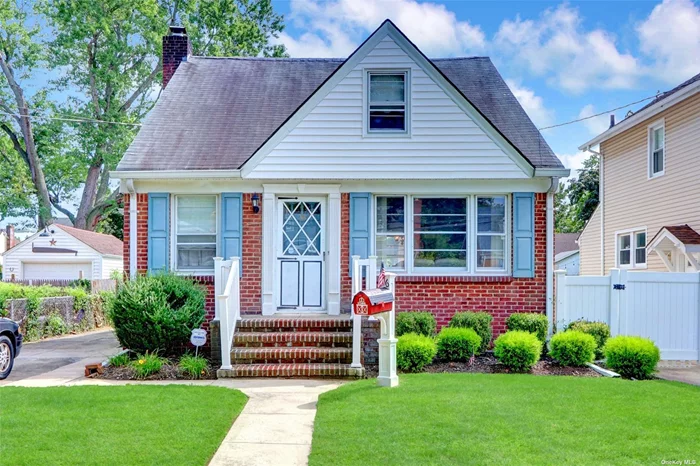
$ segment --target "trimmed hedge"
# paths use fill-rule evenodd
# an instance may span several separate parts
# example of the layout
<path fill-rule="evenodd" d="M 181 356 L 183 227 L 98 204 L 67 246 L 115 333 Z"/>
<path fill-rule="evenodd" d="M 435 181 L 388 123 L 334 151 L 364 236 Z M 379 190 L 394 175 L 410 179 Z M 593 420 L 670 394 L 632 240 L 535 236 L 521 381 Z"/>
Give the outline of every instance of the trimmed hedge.
<path fill-rule="evenodd" d="M 524 372 L 531 370 L 534 365 L 538 362 L 542 351 L 542 342 L 537 338 L 535 334 L 525 331 L 508 331 L 497 338 L 494 344 L 494 355 L 500 362 L 513 371 Z"/>
<path fill-rule="evenodd" d="M 596 341 L 595 359 L 600 359 L 604 358 L 603 349 L 610 335 L 610 328 L 605 322 L 592 322 L 584 320 L 576 320 L 578 321 L 571 322 L 567 328 L 567 332 L 573 330 L 582 332 L 593 336 Z"/>
<path fill-rule="evenodd" d="M 656 366 L 660 359 L 660 352 L 658 348 L 650 339 L 634 336 L 616 336 L 608 340 L 605 346 L 604 351 L 607 367 L 618 373 L 623 377 L 627 378 L 644 379 L 649 378 L 655 370 Z"/>
<path fill-rule="evenodd" d="M 411 333 L 432 337 L 435 333 L 437 325 L 435 317 L 432 313 L 423 311 L 413 311 L 409 312 L 404 312 L 396 314 L 396 335 L 399 336 Z"/>
<path fill-rule="evenodd" d="M 555 334 L 550 341 L 550 355 L 564 366 L 583 366 L 593 360 L 596 347 L 596 342 L 593 336 L 580 331 L 571 330 L 561 333 Z"/>
<path fill-rule="evenodd" d="M 109 307 L 116 335 L 121 345 L 136 353 L 163 354 L 169 356 L 181 354 L 187 347 L 192 330 L 199 327 L 204 322 L 205 312 L 205 290 L 190 278 L 169 274 L 161 274 L 152 276 L 140 275 L 134 280 L 126 282 L 119 287 Z"/>
<path fill-rule="evenodd" d="M 477 353 L 481 344 L 481 338 L 474 330 L 469 328 L 446 327 L 441 330 L 437 337 L 437 355 L 439 359 L 450 361 L 468 361 L 473 355 Z"/>
<path fill-rule="evenodd" d="M 429 337 L 412 333 L 408 333 L 398 338 L 397 349 L 397 368 L 406 372 L 420 372 L 424 367 L 432 362 L 435 357 L 437 350 L 435 341 Z"/>
<path fill-rule="evenodd" d="M 479 353 L 483 353 L 488 347 L 492 339 L 492 315 L 485 312 L 456 312 L 449 323 L 448 327 L 467 328 L 473 329 L 481 339 L 481 343 L 479 349 Z"/>
<path fill-rule="evenodd" d="M 546 342 L 548 327 L 548 323 L 546 315 L 538 313 L 514 313 L 509 316 L 506 321 L 506 328 L 510 331 L 524 331 L 532 333 L 542 342 Z"/>

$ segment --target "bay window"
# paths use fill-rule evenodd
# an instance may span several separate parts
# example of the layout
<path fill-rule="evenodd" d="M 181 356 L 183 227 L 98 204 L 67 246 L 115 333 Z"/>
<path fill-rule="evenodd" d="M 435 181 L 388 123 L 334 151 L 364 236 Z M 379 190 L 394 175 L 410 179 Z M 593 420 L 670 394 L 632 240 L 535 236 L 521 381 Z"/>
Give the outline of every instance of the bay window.
<path fill-rule="evenodd" d="M 387 269 L 401 272 L 423 274 L 505 273 L 508 268 L 508 239 L 510 234 L 508 230 L 508 197 L 504 195 L 488 196 L 477 196 L 441 197 L 417 195 L 375 196 L 374 253 Z"/>
<path fill-rule="evenodd" d="M 214 269 L 214 259 L 216 255 L 217 243 L 217 198 L 213 195 L 196 195 L 192 196 L 175 196 L 175 229 L 174 233 L 175 239 L 175 270 L 182 271 L 209 271 Z"/>

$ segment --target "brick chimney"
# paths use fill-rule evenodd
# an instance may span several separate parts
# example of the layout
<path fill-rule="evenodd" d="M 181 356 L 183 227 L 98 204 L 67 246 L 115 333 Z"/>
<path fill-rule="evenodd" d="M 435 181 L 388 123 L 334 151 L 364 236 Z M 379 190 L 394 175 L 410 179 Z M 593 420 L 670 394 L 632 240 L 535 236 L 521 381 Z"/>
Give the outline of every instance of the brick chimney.
<path fill-rule="evenodd" d="M 169 26 L 169 35 L 163 37 L 162 43 L 163 55 L 163 88 L 165 88 L 174 74 L 181 62 L 186 61 L 192 53 L 192 48 L 185 27 L 181 26 Z"/>
<path fill-rule="evenodd" d="M 10 249 L 16 245 L 16 242 L 14 230 L 14 226 L 12 225 L 7 225 L 6 228 L 7 246 L 6 250 Z"/>

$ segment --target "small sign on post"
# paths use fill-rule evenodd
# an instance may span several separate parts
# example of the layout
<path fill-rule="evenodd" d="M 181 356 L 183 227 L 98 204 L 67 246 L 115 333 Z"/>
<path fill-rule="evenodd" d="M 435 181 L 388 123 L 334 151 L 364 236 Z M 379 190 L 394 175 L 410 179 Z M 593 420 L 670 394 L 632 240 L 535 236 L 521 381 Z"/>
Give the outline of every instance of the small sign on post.
<path fill-rule="evenodd" d="M 193 329 L 191 334 L 190 341 L 196 348 L 196 357 L 198 354 L 198 348 L 206 344 L 206 336 L 207 332 L 203 329 Z"/>

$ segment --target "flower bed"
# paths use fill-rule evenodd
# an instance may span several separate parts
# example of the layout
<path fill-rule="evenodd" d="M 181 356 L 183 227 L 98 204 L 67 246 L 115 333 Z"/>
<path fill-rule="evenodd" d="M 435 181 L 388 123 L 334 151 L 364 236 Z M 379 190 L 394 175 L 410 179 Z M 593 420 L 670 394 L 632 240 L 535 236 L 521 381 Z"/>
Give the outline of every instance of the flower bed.
<path fill-rule="evenodd" d="M 472 362 L 449 362 L 437 361 L 425 367 L 424 372 L 433 373 L 506 373 L 512 372 L 502 364 L 490 353 L 475 357 Z M 587 367 L 577 367 L 563 366 L 550 357 L 543 357 L 535 365 L 530 373 L 537 375 L 558 375 L 588 377 L 600 377 L 600 374 Z"/>
<path fill-rule="evenodd" d="M 186 376 L 181 372 L 178 365 L 169 362 L 163 364 L 161 368 L 158 372 L 142 378 L 137 378 L 135 369 L 128 366 L 115 367 L 111 366 L 104 368 L 104 373 L 100 375 L 94 375 L 95 378 L 99 378 L 117 380 L 193 380 L 192 377 Z M 205 380 L 216 379 L 216 371 L 209 368 L 208 372 L 198 379 Z"/>

